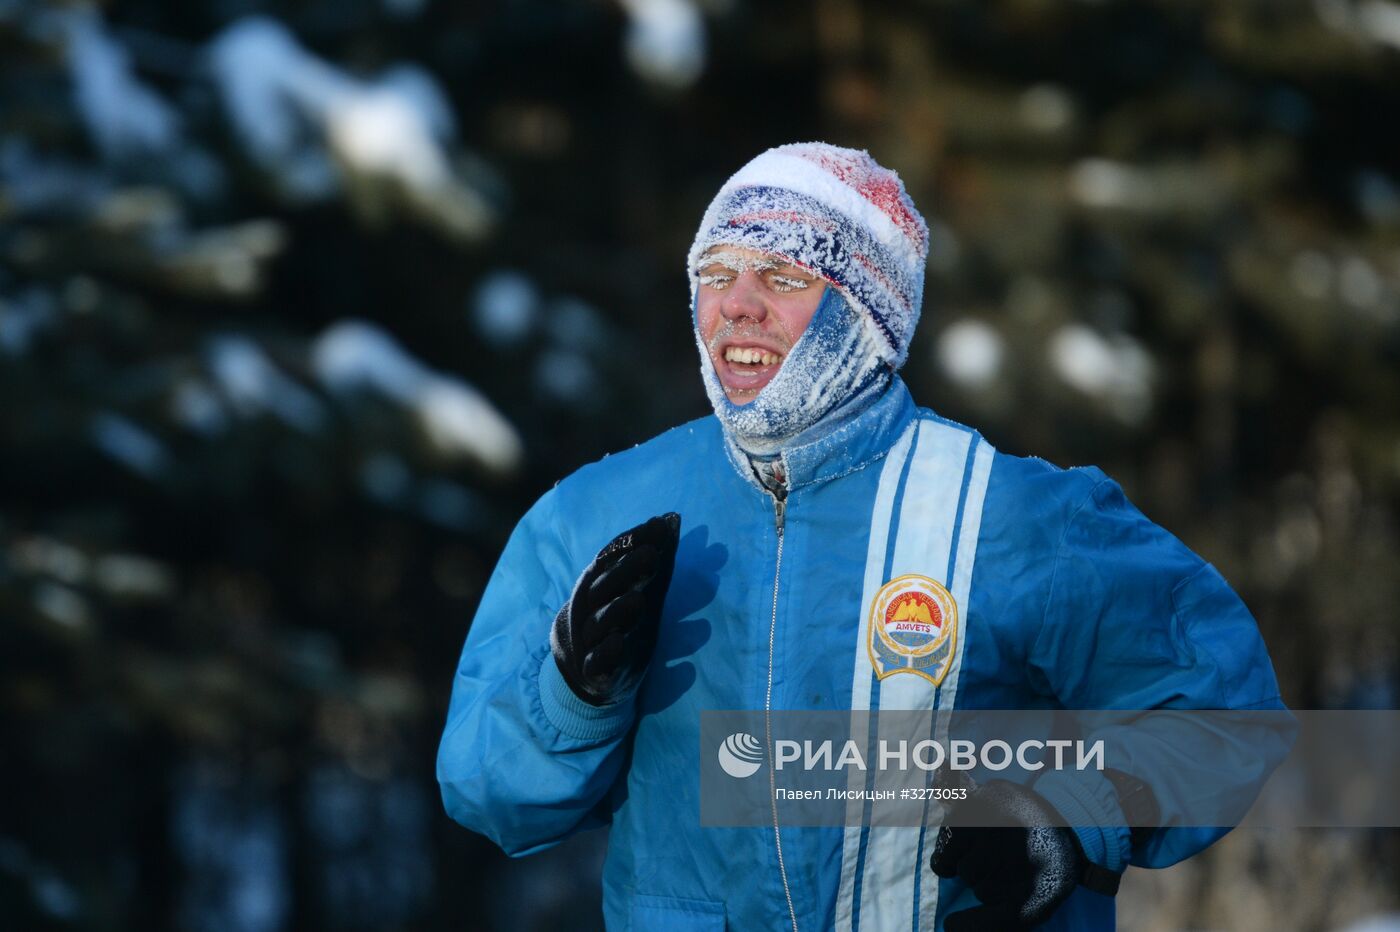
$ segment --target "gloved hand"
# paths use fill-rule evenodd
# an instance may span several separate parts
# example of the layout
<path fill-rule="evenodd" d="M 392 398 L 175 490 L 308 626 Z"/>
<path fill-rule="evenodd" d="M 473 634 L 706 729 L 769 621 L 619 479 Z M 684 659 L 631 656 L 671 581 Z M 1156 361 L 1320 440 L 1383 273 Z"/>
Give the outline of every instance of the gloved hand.
<path fill-rule="evenodd" d="M 1089 865 L 1076 834 L 1070 828 L 1054 826 L 1058 814 L 1043 797 L 1026 787 L 1003 780 L 990 780 L 973 790 L 953 814 L 953 825 L 940 828 L 931 862 L 932 870 L 941 878 L 959 878 L 969 886 L 983 905 L 949 914 L 945 921 L 945 932 L 1020 932 L 1044 922 L 1070 896 Z"/>
<path fill-rule="evenodd" d="M 592 705 L 604 705 L 627 694 L 641 679 L 653 652 L 664 598 L 670 582 L 679 538 L 680 516 L 674 512 L 655 517 L 617 536 L 599 552 L 577 581 L 570 599 L 557 614 L 551 633 L 551 648 L 562 677 L 578 697 Z"/>

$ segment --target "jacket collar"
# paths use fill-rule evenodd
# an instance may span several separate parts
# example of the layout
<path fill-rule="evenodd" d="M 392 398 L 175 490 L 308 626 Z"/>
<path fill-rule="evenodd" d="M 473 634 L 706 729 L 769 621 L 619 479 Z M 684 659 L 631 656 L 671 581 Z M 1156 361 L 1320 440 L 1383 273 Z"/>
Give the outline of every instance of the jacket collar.
<path fill-rule="evenodd" d="M 916 407 L 907 388 L 898 375 L 894 375 L 875 400 L 857 414 L 834 429 L 825 431 L 817 438 L 805 443 L 800 435 L 792 447 L 783 447 L 781 454 L 789 490 L 836 478 L 859 469 L 879 459 L 893 446 L 914 416 Z M 766 491 L 755 475 L 747 455 L 723 429 L 726 453 L 732 465 L 748 483 L 761 491 Z"/>

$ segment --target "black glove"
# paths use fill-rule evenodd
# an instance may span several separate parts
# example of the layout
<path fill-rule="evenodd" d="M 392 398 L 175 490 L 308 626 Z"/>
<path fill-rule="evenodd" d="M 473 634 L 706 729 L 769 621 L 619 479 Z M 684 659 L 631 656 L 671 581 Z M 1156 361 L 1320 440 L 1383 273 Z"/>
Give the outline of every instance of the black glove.
<path fill-rule="evenodd" d="M 680 516 L 674 512 L 656 517 L 615 537 L 592 561 L 577 581 L 571 598 L 557 614 L 551 633 L 552 651 L 561 674 L 576 696 L 593 705 L 603 705 L 625 695 L 641 680 L 654 649 L 662 606 L 672 575 L 679 536 Z"/>
<path fill-rule="evenodd" d="M 959 878 L 970 887 L 982 905 L 950 914 L 945 920 L 945 932 L 1016 932 L 1029 929 L 1047 920 L 1084 878 L 1095 874 L 1073 829 L 1055 826 L 1059 815 L 1042 796 L 1030 789 L 1004 780 L 990 780 L 971 792 L 952 814 L 953 824 L 940 828 L 930 866 L 940 878 Z"/>

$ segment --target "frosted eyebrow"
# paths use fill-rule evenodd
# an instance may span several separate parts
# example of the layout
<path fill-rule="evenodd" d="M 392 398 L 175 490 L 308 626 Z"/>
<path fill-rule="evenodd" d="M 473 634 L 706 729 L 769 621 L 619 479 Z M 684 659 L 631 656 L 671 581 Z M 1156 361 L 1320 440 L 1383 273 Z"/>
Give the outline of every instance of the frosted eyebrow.
<path fill-rule="evenodd" d="M 809 279 L 816 277 L 802 268 L 775 256 L 763 255 L 748 257 L 735 254 L 728 251 L 718 251 L 701 256 L 699 268 L 703 270 L 716 265 L 736 274 L 740 274 L 751 269 L 760 273 L 775 271 L 780 274 Z"/>
<path fill-rule="evenodd" d="M 776 266 L 764 257 L 750 258 L 726 251 L 720 251 L 706 256 L 702 260 L 702 267 L 706 265 L 717 265 L 736 274 L 740 274 L 753 267 L 761 271 Z"/>

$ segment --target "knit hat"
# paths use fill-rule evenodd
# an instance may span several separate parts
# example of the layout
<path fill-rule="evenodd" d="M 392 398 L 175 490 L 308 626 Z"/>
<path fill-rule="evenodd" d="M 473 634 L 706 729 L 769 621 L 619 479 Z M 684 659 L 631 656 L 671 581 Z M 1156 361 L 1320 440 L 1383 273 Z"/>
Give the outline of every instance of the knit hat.
<path fill-rule="evenodd" d="M 879 165 L 866 152 L 815 142 L 790 144 L 771 149 L 754 158 L 723 185 L 705 213 L 687 259 L 693 301 L 698 290 L 700 258 L 715 245 L 730 245 L 775 254 L 820 276 L 845 297 L 875 333 L 882 359 L 896 369 L 903 365 L 921 309 L 924 270 L 928 251 L 928 229 L 896 173 Z"/>

